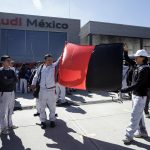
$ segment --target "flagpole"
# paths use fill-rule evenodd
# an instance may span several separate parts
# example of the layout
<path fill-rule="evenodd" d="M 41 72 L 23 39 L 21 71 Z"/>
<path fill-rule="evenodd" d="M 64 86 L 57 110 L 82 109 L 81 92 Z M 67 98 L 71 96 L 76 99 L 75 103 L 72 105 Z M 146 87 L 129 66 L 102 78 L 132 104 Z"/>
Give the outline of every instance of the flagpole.
<path fill-rule="evenodd" d="M 69 4 L 69 19 L 70 17 L 70 0 L 68 0 Z"/>

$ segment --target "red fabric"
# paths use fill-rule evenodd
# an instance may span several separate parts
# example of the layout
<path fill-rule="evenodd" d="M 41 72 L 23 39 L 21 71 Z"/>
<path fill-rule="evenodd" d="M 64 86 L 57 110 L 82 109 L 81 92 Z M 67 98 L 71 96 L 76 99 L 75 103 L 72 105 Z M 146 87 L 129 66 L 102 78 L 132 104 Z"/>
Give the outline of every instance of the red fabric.
<path fill-rule="evenodd" d="M 60 63 L 59 67 L 59 71 L 58 82 L 63 85 L 67 87 L 78 89 L 86 89 L 86 77 L 88 66 L 89 60 L 92 53 L 95 47 L 96 46 L 83 46 L 70 43 L 67 43 L 65 46 L 64 50 Z"/>

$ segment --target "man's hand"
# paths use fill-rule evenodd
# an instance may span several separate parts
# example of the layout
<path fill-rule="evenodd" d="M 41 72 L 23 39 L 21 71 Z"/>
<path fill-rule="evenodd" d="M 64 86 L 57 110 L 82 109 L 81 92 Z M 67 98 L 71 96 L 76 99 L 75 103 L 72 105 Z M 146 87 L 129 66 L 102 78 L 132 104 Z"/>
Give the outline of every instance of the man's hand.
<path fill-rule="evenodd" d="M 128 46 L 125 42 L 123 47 L 124 51 L 128 52 Z"/>
<path fill-rule="evenodd" d="M 31 85 L 30 88 L 33 92 L 34 91 L 36 87 L 35 85 Z"/>

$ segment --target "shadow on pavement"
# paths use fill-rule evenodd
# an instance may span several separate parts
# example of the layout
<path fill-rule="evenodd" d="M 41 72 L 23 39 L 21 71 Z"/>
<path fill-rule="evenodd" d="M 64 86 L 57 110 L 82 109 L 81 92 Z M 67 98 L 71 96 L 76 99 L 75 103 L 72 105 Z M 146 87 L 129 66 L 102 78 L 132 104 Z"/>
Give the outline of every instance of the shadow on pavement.
<path fill-rule="evenodd" d="M 82 95 L 88 97 L 92 98 L 93 96 L 91 91 L 79 90 L 77 93 Z"/>
<path fill-rule="evenodd" d="M 87 101 L 81 96 L 77 95 L 69 95 L 71 96 L 66 96 L 69 97 L 72 101 L 84 103 Z"/>
<path fill-rule="evenodd" d="M 21 110 L 22 110 L 22 108 L 21 103 L 15 100 L 15 104 L 14 111 Z"/>
<path fill-rule="evenodd" d="M 142 148 L 148 150 L 150 149 L 150 145 L 147 145 L 137 141 L 134 141 L 133 144 L 134 145 L 138 146 L 136 147 Z M 144 140 L 146 140 L 146 141 L 150 142 L 150 137 Z"/>
<path fill-rule="evenodd" d="M 22 98 L 29 100 L 33 100 L 34 97 L 33 96 L 31 92 L 29 93 L 15 93 L 15 99 Z"/>
<path fill-rule="evenodd" d="M 34 99 L 32 93 L 15 93 L 15 106 L 14 111 L 19 110 L 26 109 L 23 107 L 27 107 L 29 110 L 29 107 L 33 108 L 33 103 L 32 103 Z M 29 106 L 27 105 L 25 104 L 29 104 Z"/>
<path fill-rule="evenodd" d="M 148 142 L 150 142 L 150 137 L 144 139 Z"/>
<path fill-rule="evenodd" d="M 10 131 L 12 132 L 8 135 L 1 135 L 2 147 L 1 146 L 0 150 L 32 150 L 29 148 L 25 149 L 20 138 L 13 132 L 15 131 Z"/>
<path fill-rule="evenodd" d="M 84 90 L 77 90 L 75 94 L 70 95 L 66 95 L 66 97 L 68 97 L 72 100 L 77 102 L 86 103 L 86 101 L 82 96 L 83 96 L 91 98 L 93 97 L 92 93 Z M 78 95 L 82 95 L 80 96 Z"/>
<path fill-rule="evenodd" d="M 50 139 L 54 142 L 56 143 L 52 144 L 46 143 L 48 144 L 46 144 L 49 149 L 54 148 L 62 150 L 97 150 L 95 149 L 100 150 L 132 150 L 134 149 L 129 148 L 114 144 L 102 141 L 97 140 L 95 139 L 84 136 L 81 137 L 82 136 L 78 134 L 79 137 L 83 138 L 81 139 L 82 143 L 74 138 L 76 136 L 70 136 L 76 133 L 73 129 L 69 128 L 63 120 L 57 120 L 57 124 L 56 128 L 50 129 L 46 129 L 45 132 L 44 136 Z M 61 128 L 61 132 L 59 132 L 58 128 Z"/>
<path fill-rule="evenodd" d="M 72 101 L 76 102 L 87 103 L 86 99 L 83 97 L 87 97 L 92 98 L 94 93 L 95 94 L 98 96 L 101 96 L 110 98 L 110 100 L 113 100 L 115 97 L 115 99 L 119 97 L 118 96 L 117 94 L 113 92 L 99 91 L 89 92 L 91 91 L 85 91 L 79 90 L 76 92 L 77 93 L 70 96 L 66 96 L 69 97 Z M 98 100 L 96 101 L 100 101 L 102 100 Z"/>
<path fill-rule="evenodd" d="M 108 92 L 104 91 L 98 91 L 94 93 L 102 96 L 109 97 L 113 96 L 115 95 Z"/>
<path fill-rule="evenodd" d="M 75 107 L 71 106 L 69 107 L 68 108 L 67 106 L 66 111 L 73 113 L 75 113 L 86 114 L 86 111 L 85 111 L 79 107 Z"/>

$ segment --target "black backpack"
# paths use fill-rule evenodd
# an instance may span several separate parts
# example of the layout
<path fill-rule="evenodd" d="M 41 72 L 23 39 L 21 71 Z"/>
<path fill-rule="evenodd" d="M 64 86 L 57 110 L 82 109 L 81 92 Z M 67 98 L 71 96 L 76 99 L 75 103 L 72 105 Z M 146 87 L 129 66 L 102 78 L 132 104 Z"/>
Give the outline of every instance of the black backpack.
<path fill-rule="evenodd" d="M 44 64 L 43 63 L 40 67 L 40 68 L 37 81 L 36 83 L 36 87 L 34 91 L 33 90 L 33 95 L 35 98 L 39 98 L 40 85 L 41 77 L 41 72 Z"/>

